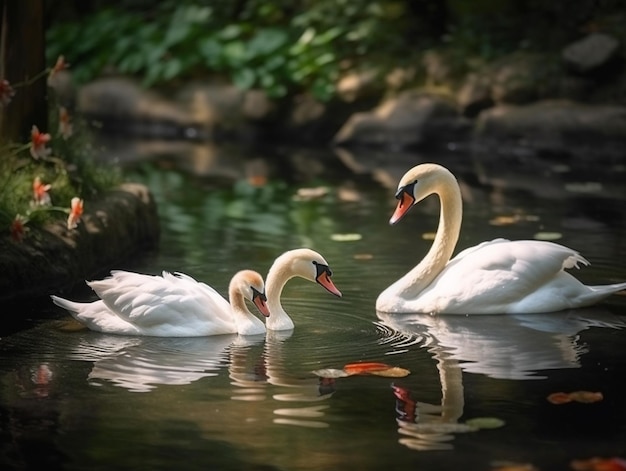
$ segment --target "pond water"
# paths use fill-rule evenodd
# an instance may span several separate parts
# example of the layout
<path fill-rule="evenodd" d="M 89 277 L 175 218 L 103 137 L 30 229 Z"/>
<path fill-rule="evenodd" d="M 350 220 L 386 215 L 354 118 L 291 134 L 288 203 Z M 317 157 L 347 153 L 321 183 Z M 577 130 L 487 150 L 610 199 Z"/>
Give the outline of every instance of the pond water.
<path fill-rule="evenodd" d="M 162 223 L 162 241 L 158 251 L 141 255 L 116 267 L 153 274 L 165 270 L 186 272 L 225 293 L 230 276 L 243 267 L 266 272 L 276 256 L 288 249 L 305 246 L 318 250 L 330 264 L 343 298 L 335 298 L 316 285 L 297 278 L 287 283 L 282 302 L 296 323 L 295 331 L 258 337 L 150 338 L 112 336 L 77 329 L 65 313 L 46 302 L 37 304 L 38 314 L 27 326 L 0 338 L 0 460 L 3 469 L 218 469 L 222 470 L 419 469 L 573 469 L 574 461 L 626 456 L 626 297 L 616 296 L 593 308 L 554 314 L 515 316 L 462 316 L 386 315 L 375 312 L 374 303 L 379 292 L 417 263 L 426 252 L 438 220 L 438 201 L 427 199 L 396 226 L 386 224 L 395 205 L 393 187 L 405 169 L 422 161 L 436 161 L 449 167 L 462 182 L 465 214 L 459 249 L 496 237 L 552 239 L 581 251 L 593 264 L 575 273 L 583 282 L 598 284 L 626 280 L 626 167 L 613 162 L 580 164 L 550 161 L 540 163 L 526 157 L 488 162 L 466 155 L 354 156 L 283 151 L 284 161 L 225 154 L 208 160 L 164 156 L 130 165 L 131 177 L 149 184 L 158 202 Z M 313 372 L 357 362 L 381 362 L 409 370 L 409 376 L 392 378 L 369 375 L 321 378 Z M 599 391 L 600 402 L 553 404 L 547 398 L 554 392 Z M 94 299 L 88 289 L 80 287 L 65 296 L 77 300 Z"/>

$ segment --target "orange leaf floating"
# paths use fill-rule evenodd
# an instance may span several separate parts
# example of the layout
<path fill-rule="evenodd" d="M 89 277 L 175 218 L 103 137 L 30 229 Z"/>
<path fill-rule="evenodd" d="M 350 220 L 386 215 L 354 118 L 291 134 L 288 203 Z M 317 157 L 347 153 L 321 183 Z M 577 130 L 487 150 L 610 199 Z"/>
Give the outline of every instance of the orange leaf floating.
<path fill-rule="evenodd" d="M 574 401 L 582 403 L 591 403 L 598 402 L 603 400 L 603 395 L 601 392 L 581 391 L 573 392 L 569 395 Z"/>
<path fill-rule="evenodd" d="M 492 471 L 539 471 L 536 467 L 530 463 L 503 462 L 496 462 L 492 464 Z"/>
<path fill-rule="evenodd" d="M 596 457 L 586 460 L 575 460 L 570 463 L 571 468 L 577 471 L 626 471 L 626 460 L 617 457 L 609 458 L 603 458 Z"/>
<path fill-rule="evenodd" d="M 548 396 L 547 400 L 553 404 L 557 404 L 558 405 L 568 403 L 572 401 L 571 397 L 568 393 L 560 392 L 556 392 L 558 393 L 553 393 Z"/>
<path fill-rule="evenodd" d="M 559 392 L 550 394 L 547 398 L 548 401 L 552 403 L 557 405 L 572 402 L 587 403 L 591 403 L 598 402 L 603 400 L 603 395 L 601 392 L 581 391 L 576 391 L 569 393 Z"/>
<path fill-rule="evenodd" d="M 372 371 L 367 374 L 369 374 L 377 376 L 393 378 L 399 378 L 408 376 L 410 373 L 410 371 L 406 369 L 398 367 L 391 367 L 384 370 L 380 370 Z"/>
<path fill-rule="evenodd" d="M 383 363 L 377 362 L 360 362 L 358 363 L 350 363 L 345 365 L 343 369 L 349 375 L 365 374 L 369 374 L 375 371 L 382 371 L 391 368 L 391 366 Z"/>
<path fill-rule="evenodd" d="M 349 375 L 373 375 L 387 377 L 404 377 L 411 373 L 408 370 L 397 367 L 393 367 L 385 363 L 373 362 L 362 362 L 358 363 L 352 363 L 344 365 L 344 371 Z"/>

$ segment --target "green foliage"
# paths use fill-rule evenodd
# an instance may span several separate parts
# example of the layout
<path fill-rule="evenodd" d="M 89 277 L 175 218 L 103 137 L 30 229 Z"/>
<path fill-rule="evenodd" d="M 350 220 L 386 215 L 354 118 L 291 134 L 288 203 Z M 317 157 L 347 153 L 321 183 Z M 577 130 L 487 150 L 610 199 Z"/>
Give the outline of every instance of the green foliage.
<path fill-rule="evenodd" d="M 313 92 L 320 99 L 330 99 L 341 67 L 358 57 L 364 57 L 375 51 L 384 54 L 399 45 L 398 31 L 387 28 L 389 17 L 398 14 L 397 1 L 331 0 L 296 2 L 273 2 L 250 0 L 243 2 L 209 4 L 197 1 L 163 2 L 152 6 L 150 12 L 111 7 L 94 13 L 78 21 L 53 25 L 47 34 L 49 56 L 66 55 L 78 82 L 88 81 L 107 70 L 130 75 L 141 76 L 146 86 L 168 83 L 177 79 L 188 79 L 214 73 L 229 76 L 240 88 L 260 87 L 274 97 L 284 96 L 291 92 L 305 89 Z"/>

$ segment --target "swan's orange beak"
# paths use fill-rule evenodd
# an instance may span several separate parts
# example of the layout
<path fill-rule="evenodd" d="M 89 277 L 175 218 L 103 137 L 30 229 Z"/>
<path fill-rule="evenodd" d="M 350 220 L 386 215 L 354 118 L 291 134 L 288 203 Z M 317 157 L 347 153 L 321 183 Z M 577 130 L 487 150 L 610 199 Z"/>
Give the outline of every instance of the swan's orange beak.
<path fill-rule="evenodd" d="M 328 272 L 329 271 L 321 271 L 319 275 L 317 276 L 316 281 L 332 294 L 342 298 L 342 293 L 338 290 L 332 281 Z"/>
<path fill-rule="evenodd" d="M 396 198 L 398 199 L 398 203 L 396 208 L 389 222 L 390 225 L 397 223 L 408 211 L 412 206 L 415 200 L 413 196 L 408 192 L 403 189 L 398 192 Z"/>
<path fill-rule="evenodd" d="M 253 297 L 252 301 L 263 316 L 268 317 L 270 316 L 270 312 L 268 307 L 266 303 L 267 299 L 264 293 L 261 293 L 255 290 L 253 292 Z"/>

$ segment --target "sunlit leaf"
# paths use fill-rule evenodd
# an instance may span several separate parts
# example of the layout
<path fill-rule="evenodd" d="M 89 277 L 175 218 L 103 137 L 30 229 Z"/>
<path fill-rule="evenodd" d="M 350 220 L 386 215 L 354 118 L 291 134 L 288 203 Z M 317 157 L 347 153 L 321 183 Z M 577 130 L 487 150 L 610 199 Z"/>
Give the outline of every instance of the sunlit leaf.
<path fill-rule="evenodd" d="M 431 434 L 435 434 L 439 433 L 443 434 L 456 433 L 465 433 L 478 431 L 478 429 L 464 423 L 446 422 L 419 422 L 405 425 L 397 430 L 400 434 L 413 435 L 416 433 Z"/>
<path fill-rule="evenodd" d="M 338 369 L 329 368 L 325 369 L 321 369 L 311 372 L 316 375 L 323 378 L 335 378 L 346 377 L 350 375 L 343 369 Z"/>
<path fill-rule="evenodd" d="M 360 374 L 365 374 L 370 373 L 373 371 L 382 371 L 391 368 L 391 366 L 387 364 L 378 362 L 361 362 L 357 363 L 350 363 L 345 365 L 344 369 L 349 375 Z"/>
<path fill-rule="evenodd" d="M 491 225 L 498 226 L 510 225 L 514 224 L 520 220 L 517 216 L 497 216 L 489 221 L 490 226 Z"/>
<path fill-rule="evenodd" d="M 298 189 L 296 196 L 294 199 L 299 200 L 307 200 L 318 199 L 323 197 L 327 195 L 329 191 L 327 187 L 317 187 L 313 188 L 302 188 Z"/>
<path fill-rule="evenodd" d="M 344 369 L 348 375 L 373 375 L 387 377 L 404 377 L 410 374 L 410 371 L 403 368 L 391 366 L 384 363 L 376 362 L 361 362 L 357 363 L 351 363 L 344 366 Z"/>
<path fill-rule="evenodd" d="M 493 417 L 479 417 L 477 418 L 470 419 L 465 422 L 466 424 L 479 429 L 492 429 L 499 428 L 505 425 L 505 422 L 501 419 Z"/>
<path fill-rule="evenodd" d="M 558 240 L 562 238 L 563 237 L 561 233 L 557 232 L 537 232 L 533 237 L 534 239 L 539 240 L 551 241 L 552 240 Z"/>
<path fill-rule="evenodd" d="M 398 367 L 392 367 L 384 370 L 376 370 L 367 372 L 367 374 L 384 377 L 395 378 L 407 377 L 410 373 L 410 371 L 406 369 Z"/>
<path fill-rule="evenodd" d="M 348 233 L 344 234 L 332 234 L 331 236 L 331 240 L 340 242 L 344 242 L 357 241 L 362 239 L 362 235 L 357 233 Z"/>

